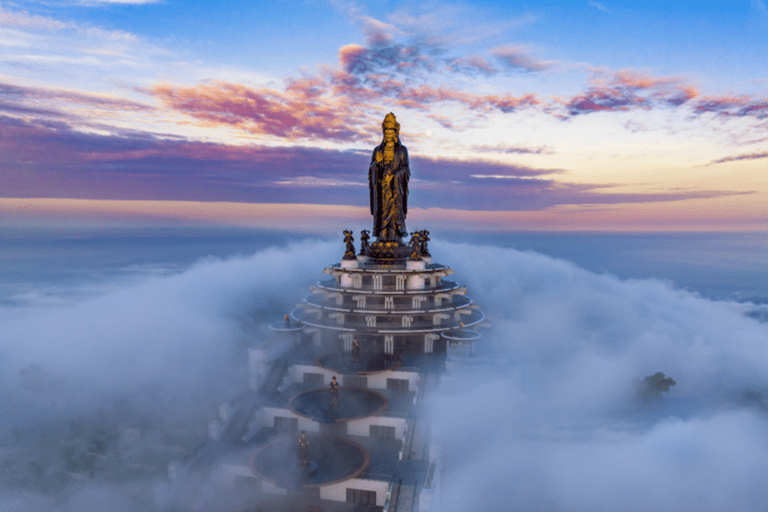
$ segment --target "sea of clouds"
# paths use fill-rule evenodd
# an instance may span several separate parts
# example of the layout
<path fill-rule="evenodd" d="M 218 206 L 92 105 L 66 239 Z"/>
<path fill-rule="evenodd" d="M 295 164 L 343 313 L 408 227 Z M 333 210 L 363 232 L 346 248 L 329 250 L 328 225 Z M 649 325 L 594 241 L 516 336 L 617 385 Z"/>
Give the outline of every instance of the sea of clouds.
<path fill-rule="evenodd" d="M 445 376 L 441 390 L 431 399 L 430 410 L 444 454 L 441 510 L 599 511 L 764 510 L 768 507 L 768 417 L 764 397 L 768 386 L 768 325 L 748 317 L 733 303 L 710 301 L 674 288 L 669 282 L 619 279 L 589 272 L 566 261 L 511 249 L 435 242 L 430 249 L 437 261 L 449 264 L 487 314 L 491 327 L 485 330 L 478 353 L 481 362 L 458 366 Z M 0 431 L 5 440 L 10 429 L 94 414 L 121 397 L 148 417 L 176 417 L 190 422 L 215 413 L 216 406 L 240 393 L 247 382 L 244 344 L 267 335 L 264 324 L 278 320 L 309 292 L 306 287 L 324 278 L 321 268 L 341 259 L 339 242 L 308 241 L 225 259 L 204 258 L 183 271 L 169 275 L 157 272 L 101 286 L 97 294 L 72 291 L 73 301 L 37 301 L 0 318 Z M 104 503 L 113 502 L 111 509 L 141 512 L 154 509 L 123 487 L 81 481 L 56 497 L 0 490 L 0 510 L 102 511 Z M 660 371 L 677 381 L 661 402 L 645 404 L 638 400 L 638 380 Z"/>
<path fill-rule="evenodd" d="M 623 280 L 582 270 L 571 263 L 534 253 L 487 247 L 435 245 L 435 253 L 448 255 L 446 259 L 488 314 L 493 327 L 482 341 L 498 364 L 487 364 L 483 370 L 458 370 L 447 376 L 432 414 L 446 451 L 441 510 L 656 511 L 767 510 L 768 493 L 763 476 L 768 474 L 768 412 L 764 398 L 768 383 L 768 325 L 745 316 L 737 304 L 709 301 L 656 280 Z M 638 399 L 639 380 L 660 371 L 677 381 L 661 402 L 645 404 Z"/>

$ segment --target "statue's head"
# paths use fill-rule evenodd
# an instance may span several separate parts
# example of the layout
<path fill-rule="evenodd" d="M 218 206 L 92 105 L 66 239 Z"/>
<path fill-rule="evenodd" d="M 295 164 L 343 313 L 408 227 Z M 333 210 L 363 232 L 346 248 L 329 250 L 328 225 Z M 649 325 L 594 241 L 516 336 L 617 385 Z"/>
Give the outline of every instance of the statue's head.
<path fill-rule="evenodd" d="M 393 134 L 395 143 L 399 141 L 399 134 L 400 124 L 396 120 L 395 115 L 391 112 L 386 115 L 382 124 L 382 128 L 384 135 L 386 141 L 388 137 L 388 131 Z"/>

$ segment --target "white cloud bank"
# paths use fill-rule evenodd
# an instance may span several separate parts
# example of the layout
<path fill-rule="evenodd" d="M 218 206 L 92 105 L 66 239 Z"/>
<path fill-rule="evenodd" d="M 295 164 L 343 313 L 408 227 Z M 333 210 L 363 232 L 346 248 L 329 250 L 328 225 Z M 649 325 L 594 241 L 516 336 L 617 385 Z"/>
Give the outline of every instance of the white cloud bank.
<path fill-rule="evenodd" d="M 316 257 L 329 262 L 335 258 L 336 244 L 307 242 L 283 248 L 271 248 L 249 257 L 201 260 L 183 273 L 169 276 L 152 276 L 130 283 L 118 282 L 114 290 L 70 305 L 62 298 L 56 299 L 66 305 L 59 307 L 48 305 L 30 307 L 26 313 L 16 310 L 0 323 L 0 383 L 14 399 L 4 401 L 0 427 L 38 414 L 88 411 L 118 396 L 144 393 L 150 387 L 158 390 L 156 395 L 178 411 L 191 404 L 201 407 L 200 393 L 207 395 L 215 388 L 215 399 L 227 400 L 247 381 L 244 351 L 237 346 L 251 337 L 266 336 L 254 317 L 261 316 L 265 320 L 279 319 L 308 293 L 306 286 L 322 276 Z M 25 379 L 19 372 L 33 365 L 42 368 Z M 155 404 L 161 412 L 164 404 Z M 52 405 L 61 411 L 50 411 Z"/>
<path fill-rule="evenodd" d="M 768 326 L 743 315 L 734 304 L 711 302 L 652 279 L 624 281 L 587 272 L 569 263 L 536 254 L 496 248 L 435 244 L 433 254 L 450 254 L 457 278 L 466 282 L 493 321 L 492 333 L 479 341 L 492 346 L 497 361 L 494 374 L 459 371 L 448 377 L 433 412 L 446 452 L 443 510 L 447 512 L 471 510 L 626 511 L 682 511 L 765 510 L 768 504 L 764 475 L 768 474 L 768 421 L 765 404 L 758 395 L 768 388 Z M 662 404 L 641 405 L 637 399 L 635 380 L 659 371 L 677 380 Z"/>
<path fill-rule="evenodd" d="M 705 300 L 656 281 L 624 281 L 591 273 L 568 263 L 541 255 L 491 247 L 434 243 L 431 248 L 436 260 L 453 266 L 457 280 L 469 285 L 469 293 L 489 315 L 494 328 L 479 342 L 491 347 L 493 370 L 461 370 L 446 376 L 442 393 L 432 397 L 434 419 L 445 448 L 442 511 L 668 511 L 764 510 L 768 505 L 768 421 L 760 398 L 743 399 L 744 392 L 768 390 L 768 326 L 748 318 L 733 305 Z M 153 276 L 73 304 L 36 306 L 0 319 L 0 385 L 3 395 L 0 430 L 54 416 L 79 415 L 121 395 L 141 396 L 149 387 L 155 390 L 145 407 L 166 415 L 208 412 L 245 385 L 245 360 L 237 342 L 260 334 L 258 322 L 278 319 L 306 294 L 306 285 L 323 278 L 322 267 L 340 258 L 343 247 L 337 242 L 307 242 L 225 260 L 204 259 L 179 275 Z M 663 404 L 640 405 L 635 401 L 633 380 L 661 371 L 677 381 Z M 61 510 L 97 510 L 105 492 L 124 508 L 120 491 L 83 488 L 70 494 L 79 501 L 60 505 Z M 0 507 L 28 502 L 18 494 L 0 493 Z M 22 371 L 37 364 L 45 374 Z M 30 510 L 46 501 L 29 498 Z"/>

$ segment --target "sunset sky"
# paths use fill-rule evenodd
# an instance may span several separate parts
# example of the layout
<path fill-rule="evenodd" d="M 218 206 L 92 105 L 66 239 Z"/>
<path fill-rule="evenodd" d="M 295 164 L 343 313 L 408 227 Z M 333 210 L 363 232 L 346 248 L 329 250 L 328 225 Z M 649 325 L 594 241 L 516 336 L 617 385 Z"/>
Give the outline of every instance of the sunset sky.
<path fill-rule="evenodd" d="M 39 222 L 191 221 L 325 232 L 368 221 L 367 169 L 372 148 L 381 141 L 381 120 L 388 111 L 396 113 L 411 160 L 409 228 L 451 225 L 473 230 L 744 231 L 765 229 L 768 218 L 768 8 L 764 0 L 680 2 L 597 1 L 513 3 L 502 1 L 440 2 L 277 0 L 269 2 L 235 1 L 70 0 L 31 2 L 21 0 L 0 3 L 0 224 Z"/>

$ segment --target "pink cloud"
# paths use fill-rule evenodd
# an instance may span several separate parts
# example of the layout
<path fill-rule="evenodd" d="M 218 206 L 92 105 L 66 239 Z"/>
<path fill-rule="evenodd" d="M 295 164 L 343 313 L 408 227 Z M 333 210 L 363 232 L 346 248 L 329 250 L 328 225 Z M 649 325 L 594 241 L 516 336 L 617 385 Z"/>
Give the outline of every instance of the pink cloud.
<path fill-rule="evenodd" d="M 610 86 L 619 87 L 623 87 L 629 90 L 636 91 L 646 90 L 650 91 L 649 98 L 664 103 L 674 106 L 679 106 L 688 101 L 695 98 L 699 95 L 698 90 L 694 87 L 684 83 L 678 78 L 666 77 L 656 78 L 645 75 L 633 70 L 623 70 L 615 73 L 609 83 Z"/>
<path fill-rule="evenodd" d="M 412 81 L 401 80 L 388 74 L 379 74 L 370 72 L 362 73 L 350 72 L 347 68 L 361 70 L 363 65 L 358 59 L 360 55 L 368 55 L 368 50 L 358 45 L 351 45 L 341 48 L 340 59 L 346 69 L 339 71 L 327 71 L 334 96 L 350 98 L 356 101 L 379 102 L 385 99 L 391 99 L 399 106 L 424 110 L 429 110 L 431 103 L 454 102 L 460 103 L 478 112 L 497 110 L 508 113 L 520 108 L 541 104 L 539 98 L 533 93 L 516 96 L 511 94 L 483 95 L 463 91 L 445 86 L 436 87 L 429 84 L 411 85 Z M 475 65 L 482 66 L 482 62 L 475 61 Z"/>
<path fill-rule="evenodd" d="M 707 166 L 715 164 L 727 163 L 728 162 L 748 160 L 764 159 L 768 158 L 768 152 L 763 152 L 759 153 L 752 153 L 726 157 L 708 162 Z"/>
<path fill-rule="evenodd" d="M 624 70 L 615 72 L 606 78 L 599 78 L 593 79 L 588 90 L 569 99 L 565 105 L 570 116 L 597 111 L 625 111 L 636 108 L 647 109 L 662 105 L 678 107 L 698 96 L 698 91 L 693 87 L 680 81 L 680 79 L 667 77 L 656 78 L 645 75 L 633 70 Z"/>
<path fill-rule="evenodd" d="M 435 68 L 432 57 L 424 51 L 429 49 L 424 45 L 382 44 L 366 47 L 355 44 L 343 46 L 339 51 L 339 59 L 342 69 L 347 73 L 363 77 L 370 73 L 376 74 L 385 71 L 409 74 L 418 69 L 431 70 Z"/>
<path fill-rule="evenodd" d="M 518 108 L 536 105 L 540 102 L 534 94 L 529 94 L 521 96 L 514 96 L 509 94 L 501 95 L 482 95 L 464 92 L 444 87 L 434 87 L 427 85 L 422 85 L 418 87 L 402 90 L 398 96 L 397 104 L 413 108 L 426 109 L 429 104 L 439 102 L 447 102 L 452 101 L 461 103 L 474 110 L 487 111 L 495 108 L 503 112 L 510 112 Z"/>
<path fill-rule="evenodd" d="M 494 48 L 491 52 L 495 57 L 505 64 L 508 68 L 516 70 L 522 70 L 528 72 L 534 72 L 543 71 L 552 67 L 556 64 L 554 61 L 542 61 L 534 58 L 528 48 L 523 46 L 506 45 Z"/>
<path fill-rule="evenodd" d="M 140 102 L 112 96 L 84 93 L 58 88 L 49 88 L 22 86 L 0 82 L 0 96 L 12 101 L 20 103 L 38 100 L 67 103 L 74 103 L 99 109 L 129 111 L 152 111 L 154 107 Z"/>
<path fill-rule="evenodd" d="M 448 65 L 452 70 L 468 74 L 480 73 L 488 76 L 496 74 L 499 71 L 483 58 L 477 55 L 472 55 L 465 57 L 458 57 L 447 60 Z"/>
<path fill-rule="evenodd" d="M 342 69 L 347 70 L 348 73 L 355 67 L 355 63 L 364 60 L 368 52 L 368 50 L 363 46 L 356 44 L 350 44 L 341 47 L 338 53 L 340 62 Z"/>
<path fill-rule="evenodd" d="M 699 113 L 712 112 L 720 113 L 723 112 L 727 112 L 731 109 L 741 107 L 749 102 L 750 98 L 746 96 L 720 96 L 716 97 L 712 96 L 702 97 L 694 109 Z"/>
<path fill-rule="evenodd" d="M 715 113 L 721 116 L 734 117 L 754 117 L 758 119 L 763 119 L 768 118 L 768 100 L 764 99 L 758 99 L 744 95 L 738 96 L 711 96 L 703 97 L 695 107 L 696 114 Z"/>
<path fill-rule="evenodd" d="M 541 104 L 539 98 L 533 93 L 517 96 L 510 94 L 482 95 L 464 91 L 447 86 L 435 86 L 418 79 L 418 71 L 440 74 L 447 71 L 474 74 L 493 74 L 498 71 L 481 57 L 476 55 L 460 58 L 437 59 L 430 55 L 440 53 L 443 49 L 426 45 L 386 45 L 378 47 L 367 47 L 355 44 L 342 47 L 339 52 L 340 70 L 325 70 L 335 97 L 344 97 L 359 102 L 380 102 L 385 99 L 394 101 L 396 105 L 428 111 L 432 103 L 455 102 L 460 103 L 479 113 L 495 110 L 508 113 L 523 107 Z"/>
<path fill-rule="evenodd" d="M 363 21 L 363 29 L 366 35 L 366 39 L 370 45 L 379 46 L 390 44 L 394 39 L 394 35 L 398 30 L 392 25 L 375 19 L 371 17 L 365 17 Z"/>
<path fill-rule="evenodd" d="M 350 140 L 369 137 L 367 133 L 363 133 L 355 127 L 361 124 L 362 118 L 351 109 L 349 105 L 326 96 L 327 84 L 318 78 L 289 80 L 285 92 L 265 88 L 256 89 L 237 84 L 224 82 L 213 82 L 192 87 L 183 87 L 166 84 L 156 84 L 148 92 L 159 99 L 168 107 L 187 114 L 204 122 L 216 125 L 230 125 L 254 133 L 270 135 L 291 140 L 306 138 L 317 138 L 335 140 Z"/>
<path fill-rule="evenodd" d="M 752 117 L 760 120 L 768 118 L 768 100 L 746 95 L 701 96 L 697 88 L 676 77 L 653 77 L 634 70 L 623 70 L 590 80 L 591 85 L 586 91 L 559 102 L 566 106 L 568 116 L 563 116 L 555 109 L 549 110 L 553 115 L 566 119 L 570 116 L 599 111 L 607 112 L 637 109 L 651 109 L 661 107 L 677 107 L 688 105 L 695 115 L 711 113 L 724 117 Z"/>

